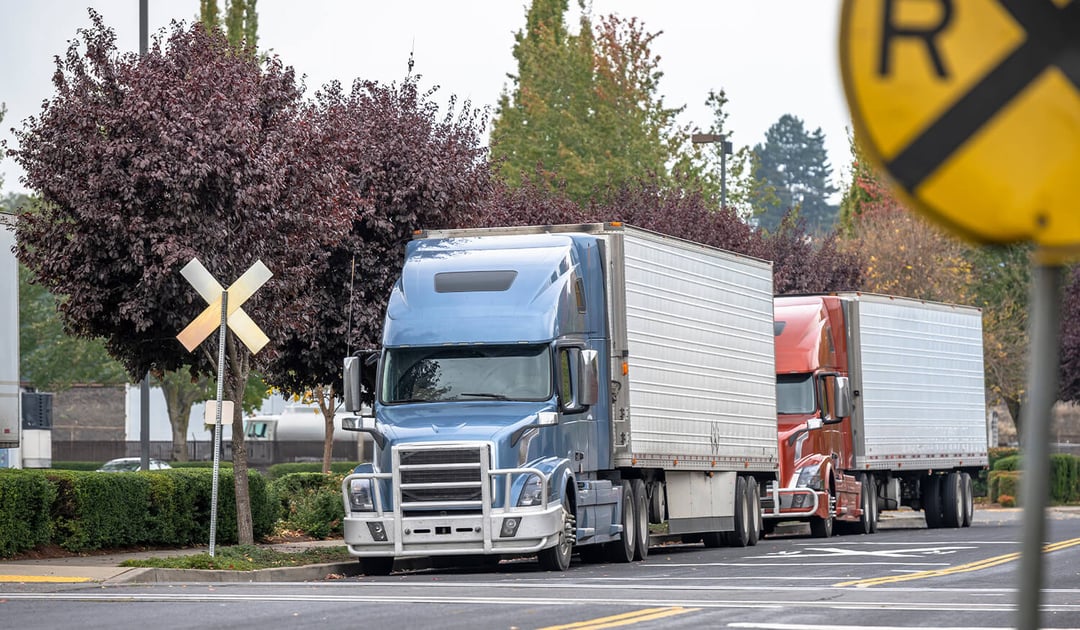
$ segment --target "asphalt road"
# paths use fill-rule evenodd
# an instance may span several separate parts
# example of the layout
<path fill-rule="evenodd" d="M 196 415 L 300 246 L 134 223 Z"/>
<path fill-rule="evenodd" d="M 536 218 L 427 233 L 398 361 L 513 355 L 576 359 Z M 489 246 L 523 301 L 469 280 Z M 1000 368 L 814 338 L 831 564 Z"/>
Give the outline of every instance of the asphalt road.
<path fill-rule="evenodd" d="M 4 627 L 23 629 L 77 627 L 81 630 L 148 627 L 156 629 L 322 627 L 475 629 L 498 628 L 638 628 L 742 628 L 768 630 L 835 628 L 1006 628 L 1014 626 L 1020 528 L 1019 511 L 981 513 L 971 529 L 892 529 L 871 535 L 814 539 L 801 536 L 771 537 L 748 549 L 705 549 L 699 545 L 655 546 L 646 562 L 624 565 L 575 563 L 568 573 L 541 572 L 531 560 L 505 561 L 494 569 L 449 568 L 397 573 L 380 579 L 363 577 L 289 584 L 0 585 L 0 616 Z M 1055 513 L 1048 523 L 1050 550 L 1045 553 L 1044 628 L 1080 628 L 1080 511 Z"/>

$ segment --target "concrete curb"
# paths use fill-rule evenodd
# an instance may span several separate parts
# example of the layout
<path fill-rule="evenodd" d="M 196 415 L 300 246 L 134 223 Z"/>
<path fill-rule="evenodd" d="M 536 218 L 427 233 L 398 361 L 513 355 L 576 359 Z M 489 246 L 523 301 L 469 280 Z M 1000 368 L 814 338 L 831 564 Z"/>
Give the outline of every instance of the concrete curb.
<path fill-rule="evenodd" d="M 238 583 L 297 582 L 326 580 L 330 575 L 353 576 L 361 574 L 359 562 L 347 562 L 329 563 L 291 567 L 279 567 L 247 571 L 188 569 L 136 568 L 131 569 L 104 581 L 104 585 L 182 582 Z"/>

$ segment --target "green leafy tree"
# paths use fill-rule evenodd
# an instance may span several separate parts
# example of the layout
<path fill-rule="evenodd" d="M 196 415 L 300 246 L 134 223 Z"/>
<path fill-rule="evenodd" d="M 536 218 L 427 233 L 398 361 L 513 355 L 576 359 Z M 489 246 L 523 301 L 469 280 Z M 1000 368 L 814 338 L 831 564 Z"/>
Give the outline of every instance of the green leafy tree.
<path fill-rule="evenodd" d="M 566 0 L 534 0 L 527 11 L 525 29 L 517 34 L 513 53 L 518 65 L 518 74 L 510 76 L 512 87 L 503 93 L 496 109 L 491 136 L 492 156 L 502 177 L 512 185 L 520 185 L 524 179 L 535 178 L 550 189 L 561 189 L 572 199 L 583 204 L 599 190 L 614 190 L 629 182 L 651 180 L 669 181 L 689 134 L 675 125 L 680 109 L 666 107 L 658 88 L 663 74 L 651 47 L 659 33 L 648 33 L 638 20 L 606 16 L 594 24 L 587 12 L 583 13 L 578 34 L 571 34 L 565 25 Z"/>
<path fill-rule="evenodd" d="M 189 354 L 175 338 L 206 306 L 179 272 L 195 256 L 227 287 L 258 258 L 275 274 L 243 307 L 273 341 L 300 334 L 318 313 L 307 288 L 325 268 L 328 248 L 347 234 L 347 192 L 339 186 L 345 175 L 319 151 L 324 144 L 313 126 L 305 124 L 306 108 L 295 74 L 278 60 L 234 54 L 224 36 L 176 23 L 165 41 L 158 37 L 145 57 L 117 53 L 114 34 L 91 9 L 91 28 L 81 29 L 52 75 L 57 94 L 17 132 L 21 148 L 8 151 L 26 171 L 26 184 L 40 194 L 42 205 L 19 216 L 17 256 L 62 303 L 61 316 L 66 330 L 76 335 L 106 338 L 106 348 L 134 379 L 150 371 L 186 370 L 195 377 L 216 375 L 217 335 Z M 242 410 L 238 404 L 233 420 L 233 456 L 239 542 L 253 542 Z M 226 337 L 225 396 L 240 401 L 252 367 L 269 360 L 278 349 L 273 345 L 254 356 L 231 331 Z"/>
<path fill-rule="evenodd" d="M 764 186 L 771 187 L 772 191 L 760 190 L 754 193 L 759 228 L 769 231 L 775 230 L 789 211 L 796 210 L 812 233 L 825 234 L 833 229 L 838 209 L 827 201 L 830 196 L 839 190 L 831 183 L 832 170 L 824 146 L 824 134 L 820 128 L 808 133 L 801 118 L 786 113 L 766 131 L 765 142 L 754 146 L 753 152 L 757 161 L 755 174 Z"/>

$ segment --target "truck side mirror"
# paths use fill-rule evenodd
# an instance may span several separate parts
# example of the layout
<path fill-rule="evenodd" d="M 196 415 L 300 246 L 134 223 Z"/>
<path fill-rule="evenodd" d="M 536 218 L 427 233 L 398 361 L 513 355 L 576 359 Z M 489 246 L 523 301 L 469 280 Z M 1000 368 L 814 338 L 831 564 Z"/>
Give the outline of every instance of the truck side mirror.
<path fill-rule="evenodd" d="M 344 358 L 343 381 L 343 388 L 344 406 L 347 411 L 354 413 L 359 412 L 361 408 L 361 379 L 363 368 L 361 358 L 354 356 Z"/>
<path fill-rule="evenodd" d="M 853 400 L 849 377 L 836 377 L 835 382 L 835 388 L 836 414 L 838 419 L 851 416 L 853 409 Z"/>
<path fill-rule="evenodd" d="M 578 389 L 578 403 L 583 406 L 589 406 L 597 404 L 599 394 L 598 351 L 586 349 L 580 352 L 578 358 L 579 362 L 578 371 L 579 380 Z"/>

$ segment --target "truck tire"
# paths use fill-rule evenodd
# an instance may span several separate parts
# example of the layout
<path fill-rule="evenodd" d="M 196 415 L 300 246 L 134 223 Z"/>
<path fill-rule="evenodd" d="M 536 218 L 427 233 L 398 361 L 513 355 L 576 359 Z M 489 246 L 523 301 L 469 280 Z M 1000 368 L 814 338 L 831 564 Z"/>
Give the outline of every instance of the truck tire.
<path fill-rule="evenodd" d="M 643 560 L 648 557 L 650 537 L 649 530 L 649 504 L 644 481 L 640 479 L 635 479 L 630 482 L 635 506 L 635 523 L 636 531 L 634 560 Z"/>
<path fill-rule="evenodd" d="M 609 562 L 628 563 L 634 560 L 636 535 L 635 520 L 635 504 L 631 484 L 624 480 L 621 484 L 621 497 L 622 513 L 621 524 L 623 529 L 619 540 L 607 542 L 605 546 Z"/>
<path fill-rule="evenodd" d="M 747 498 L 746 481 L 745 477 L 739 476 L 736 481 L 734 497 L 735 502 L 734 509 L 734 530 L 726 535 L 728 546 L 737 547 L 746 547 L 749 543 L 752 516 L 752 512 Z"/>
<path fill-rule="evenodd" d="M 394 564 L 394 557 L 362 557 L 358 559 L 361 573 L 368 576 L 384 576 L 388 575 L 392 572 Z"/>
<path fill-rule="evenodd" d="M 558 543 L 554 546 L 541 550 L 538 555 L 538 560 L 542 569 L 550 571 L 566 571 L 570 566 L 573 549 L 574 533 L 576 526 L 576 519 L 571 506 L 568 494 L 564 491 L 562 500 L 563 518 L 563 526 L 559 534 Z"/>
<path fill-rule="evenodd" d="M 832 536 L 834 531 L 835 518 L 835 514 L 830 511 L 829 515 L 824 518 L 816 516 L 811 516 L 809 522 L 811 535 L 816 538 L 828 538 Z M 832 487 L 828 496 L 828 503 L 830 507 L 836 506 Z"/>
<path fill-rule="evenodd" d="M 874 527 L 874 510 L 873 503 L 876 502 L 872 487 L 873 480 L 866 474 L 862 474 L 859 479 L 861 487 L 860 492 L 860 503 L 862 514 L 857 529 L 857 533 L 862 534 L 869 534 L 873 533 Z"/>
<path fill-rule="evenodd" d="M 748 540 L 748 546 L 756 546 L 761 536 L 762 522 L 760 506 L 760 498 L 758 495 L 758 488 L 756 480 L 752 478 L 747 478 L 746 483 L 746 494 L 750 517 L 750 526 Z"/>
<path fill-rule="evenodd" d="M 961 481 L 965 499 L 964 502 L 964 515 L 962 527 L 970 527 L 972 523 L 974 510 L 973 481 L 970 475 L 966 472 L 961 474 Z"/>
<path fill-rule="evenodd" d="M 942 481 L 942 522 L 945 527 L 958 528 L 962 526 L 963 521 L 966 510 L 964 493 L 960 474 L 954 471 L 945 475 Z"/>
<path fill-rule="evenodd" d="M 928 475 L 922 479 L 921 492 L 922 507 L 924 512 L 927 528 L 939 528 L 943 526 L 942 476 L 938 475 Z"/>

